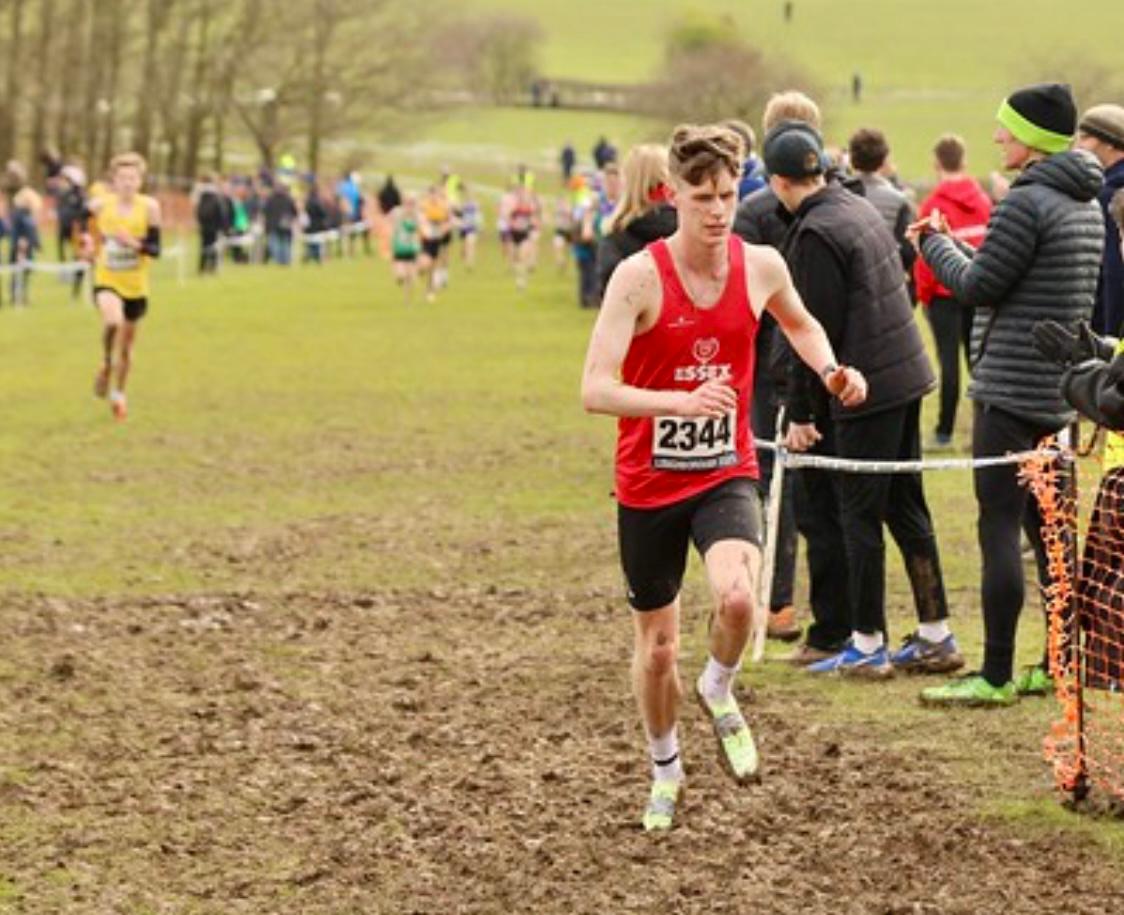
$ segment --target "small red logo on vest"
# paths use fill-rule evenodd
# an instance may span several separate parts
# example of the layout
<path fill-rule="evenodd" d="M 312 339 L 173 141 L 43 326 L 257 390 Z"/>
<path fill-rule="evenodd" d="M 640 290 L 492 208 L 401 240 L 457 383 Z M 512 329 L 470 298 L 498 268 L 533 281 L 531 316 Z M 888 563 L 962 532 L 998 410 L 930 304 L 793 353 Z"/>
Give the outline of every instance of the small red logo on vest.
<path fill-rule="evenodd" d="M 697 361 L 705 364 L 710 362 L 718 353 L 720 345 L 718 339 L 711 337 L 696 340 L 693 347 L 693 354 Z"/>

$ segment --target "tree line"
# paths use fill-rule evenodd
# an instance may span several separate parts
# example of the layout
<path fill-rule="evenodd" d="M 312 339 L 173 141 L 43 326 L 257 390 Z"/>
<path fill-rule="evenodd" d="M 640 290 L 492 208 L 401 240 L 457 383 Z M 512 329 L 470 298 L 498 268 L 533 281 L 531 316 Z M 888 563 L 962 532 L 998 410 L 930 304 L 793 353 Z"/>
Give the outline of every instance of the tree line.
<path fill-rule="evenodd" d="M 383 0 L 0 0 L 0 162 L 17 157 L 41 169 L 38 159 L 44 150 L 82 161 L 90 171 L 102 168 L 114 151 L 128 146 L 146 156 L 155 174 L 190 177 L 206 169 L 224 170 L 235 142 L 254 149 L 264 164 L 273 165 L 281 151 L 291 151 L 314 171 L 321 165 L 326 141 L 358 131 L 385 129 L 401 111 L 438 101 L 445 68 L 435 66 L 423 6 Z"/>

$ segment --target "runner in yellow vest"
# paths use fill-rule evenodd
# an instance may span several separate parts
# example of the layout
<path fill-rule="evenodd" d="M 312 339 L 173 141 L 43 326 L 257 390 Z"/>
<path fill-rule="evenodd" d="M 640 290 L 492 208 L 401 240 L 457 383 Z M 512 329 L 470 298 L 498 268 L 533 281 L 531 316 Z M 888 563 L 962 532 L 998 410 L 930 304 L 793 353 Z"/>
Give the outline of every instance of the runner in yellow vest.
<path fill-rule="evenodd" d="M 95 378 L 95 395 L 108 398 L 113 414 L 119 421 L 127 417 L 125 390 L 139 322 L 147 312 L 149 289 L 149 261 L 160 254 L 160 207 L 155 199 L 140 193 L 145 173 L 145 161 L 137 153 L 124 153 L 113 158 L 109 172 L 111 191 L 89 201 L 89 233 L 84 239 L 84 250 L 94 258 L 94 301 L 102 320 L 103 362 Z"/>

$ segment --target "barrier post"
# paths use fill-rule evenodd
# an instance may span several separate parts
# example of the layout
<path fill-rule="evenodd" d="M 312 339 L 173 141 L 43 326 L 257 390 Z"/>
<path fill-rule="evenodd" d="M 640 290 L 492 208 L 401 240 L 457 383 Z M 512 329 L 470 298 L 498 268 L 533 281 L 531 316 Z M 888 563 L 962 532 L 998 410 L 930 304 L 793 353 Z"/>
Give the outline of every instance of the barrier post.
<path fill-rule="evenodd" d="M 764 655 L 773 583 L 784 476 L 786 468 L 787 452 L 783 445 L 784 411 L 782 406 L 777 415 L 774 444 L 775 455 L 768 497 L 765 543 L 759 576 L 757 599 L 754 612 L 751 660 L 758 663 Z"/>

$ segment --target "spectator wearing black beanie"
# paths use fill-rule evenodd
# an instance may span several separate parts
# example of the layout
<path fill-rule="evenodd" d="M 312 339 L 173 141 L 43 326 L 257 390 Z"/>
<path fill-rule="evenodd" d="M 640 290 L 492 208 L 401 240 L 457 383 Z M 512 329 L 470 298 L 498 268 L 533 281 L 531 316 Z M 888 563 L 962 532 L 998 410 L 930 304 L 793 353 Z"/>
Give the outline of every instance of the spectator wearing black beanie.
<path fill-rule="evenodd" d="M 1077 125 L 1077 109 L 1068 86 L 1045 82 L 1013 92 L 999 107 L 995 142 L 1001 147 L 1004 168 L 1019 172 L 1008 194 L 994 209 L 985 239 L 977 251 L 945 234 L 938 211 L 913 233 L 926 264 L 959 301 L 976 308 L 972 334 L 969 398 L 974 401 L 972 452 L 975 459 L 1034 449 L 1041 439 L 1062 429 L 1075 415 L 1060 393 L 1061 369 L 1035 349 L 1031 329 L 1037 321 L 1052 320 L 1066 326 L 1091 317 L 1102 252 L 1105 224 L 1096 198 L 1103 181 L 1103 169 L 1092 154 L 1069 148 Z M 1049 583 L 1038 505 L 1019 482 L 1017 465 L 1006 464 L 974 470 L 982 567 L 981 598 L 986 636 L 982 674 L 922 691 L 924 702 L 945 705 L 1008 705 L 1020 694 L 1044 689 L 1045 666 L 1013 676 L 1015 638 L 1025 590 L 1020 551 L 1020 529 L 1024 527 L 1035 550 L 1041 584 Z"/>

